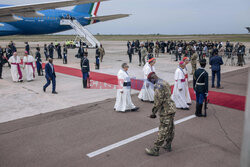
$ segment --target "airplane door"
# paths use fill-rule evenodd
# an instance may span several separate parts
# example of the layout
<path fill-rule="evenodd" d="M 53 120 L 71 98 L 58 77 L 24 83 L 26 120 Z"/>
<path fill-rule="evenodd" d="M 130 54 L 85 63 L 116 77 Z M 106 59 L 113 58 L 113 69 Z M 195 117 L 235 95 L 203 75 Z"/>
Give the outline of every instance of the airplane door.
<path fill-rule="evenodd" d="M 62 18 L 67 18 L 67 14 L 66 13 L 62 13 Z"/>

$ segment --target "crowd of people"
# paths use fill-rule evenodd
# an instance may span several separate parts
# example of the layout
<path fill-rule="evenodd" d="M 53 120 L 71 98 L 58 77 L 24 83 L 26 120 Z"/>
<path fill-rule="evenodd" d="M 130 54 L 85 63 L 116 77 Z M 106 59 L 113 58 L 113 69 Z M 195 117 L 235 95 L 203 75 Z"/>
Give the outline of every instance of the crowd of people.
<path fill-rule="evenodd" d="M 23 60 L 18 54 L 17 49 L 14 42 L 12 40 L 6 47 L 5 49 L 0 46 L 0 79 L 2 79 L 2 69 L 3 65 L 7 63 L 10 68 L 11 68 L 11 72 L 12 78 L 14 82 L 23 82 L 23 72 L 21 66 L 26 74 L 26 78 L 28 82 L 29 82 L 35 79 L 35 66 L 37 70 L 38 76 L 43 76 L 42 60 L 42 56 L 40 52 L 40 47 L 38 43 L 35 49 L 35 57 L 31 56 L 33 55 L 29 43 L 25 41 L 24 54 Z M 45 44 L 43 45 L 44 56 L 49 65 L 47 67 L 45 64 L 45 77 L 47 80 L 47 84 L 43 87 L 44 93 L 49 85 L 51 80 L 53 85 L 52 93 L 58 93 L 55 91 L 56 83 L 55 78 L 55 73 L 53 65 L 53 60 L 56 52 L 58 59 L 63 59 L 63 65 L 68 63 L 67 57 L 68 53 L 68 47 L 65 43 L 63 46 L 63 50 L 60 43 L 56 42 L 55 43 L 51 42 L 49 45 Z M 81 59 L 80 64 L 83 76 L 83 88 L 89 88 L 89 62 L 87 58 L 88 54 L 88 49 L 80 40 L 80 46 L 77 53 L 75 57 L 79 58 Z M 105 51 L 102 45 L 98 46 L 100 47 L 96 46 L 96 53 L 95 57 L 96 59 L 95 65 L 96 69 L 100 69 L 100 62 L 103 62 L 103 58 L 105 54 Z"/>
<path fill-rule="evenodd" d="M 227 59 L 237 57 L 237 64 L 238 66 L 242 66 L 246 63 L 245 62 L 244 56 L 246 55 L 246 46 L 241 43 L 232 43 L 228 40 L 225 45 L 221 42 L 213 41 L 203 41 L 205 42 L 192 40 L 193 41 L 187 42 L 182 40 L 178 41 L 159 41 L 157 40 L 156 42 L 152 41 L 141 42 L 138 40 L 137 40 L 130 42 L 129 40 L 127 43 L 127 53 L 129 57 L 129 61 L 131 64 L 132 60 L 132 56 L 136 53 L 138 53 L 139 61 L 139 65 L 140 67 L 143 61 L 143 65 L 145 65 L 145 59 L 147 55 L 154 55 L 155 57 L 159 57 L 159 53 L 163 53 L 174 54 L 176 58 L 175 61 L 181 61 L 182 57 L 187 57 L 191 59 L 194 54 L 197 54 L 198 61 L 206 57 L 210 58 L 215 55 L 215 52 L 218 52 L 219 55 L 224 57 L 224 55 Z"/>

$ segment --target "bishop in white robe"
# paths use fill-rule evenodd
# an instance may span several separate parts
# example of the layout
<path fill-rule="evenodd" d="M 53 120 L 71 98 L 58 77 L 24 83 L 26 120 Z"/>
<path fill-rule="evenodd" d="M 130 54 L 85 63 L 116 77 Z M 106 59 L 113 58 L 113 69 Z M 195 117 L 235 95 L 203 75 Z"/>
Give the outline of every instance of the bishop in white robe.
<path fill-rule="evenodd" d="M 185 62 L 181 61 L 178 68 L 176 69 L 175 74 L 175 81 L 173 93 L 171 97 L 174 102 L 175 102 L 176 108 L 185 110 L 189 110 L 189 107 L 186 100 L 186 83 L 185 74 L 183 70 L 185 67 L 184 63 Z"/>
<path fill-rule="evenodd" d="M 27 54 L 29 53 L 26 51 L 25 50 L 25 55 L 23 59 L 23 66 L 26 72 L 26 75 L 27 81 L 31 81 L 34 80 L 35 76 L 35 58 L 34 60 L 33 56 Z"/>
<path fill-rule="evenodd" d="M 156 63 L 156 59 L 154 58 L 151 59 L 145 64 L 143 68 L 144 76 L 144 83 L 138 96 L 138 98 L 142 100 L 143 101 L 148 101 L 153 102 L 154 100 L 154 84 L 151 83 L 148 79 L 148 75 L 153 72 L 155 72 L 154 64 Z"/>
<path fill-rule="evenodd" d="M 185 68 L 183 69 L 185 76 L 185 82 L 186 80 L 185 85 L 186 90 L 185 94 L 186 100 L 188 105 L 191 105 L 192 101 L 191 103 L 190 91 L 189 93 L 188 78 L 188 72 L 187 65 L 189 62 L 189 58 L 188 57 L 184 57 L 183 59 L 185 66 Z"/>

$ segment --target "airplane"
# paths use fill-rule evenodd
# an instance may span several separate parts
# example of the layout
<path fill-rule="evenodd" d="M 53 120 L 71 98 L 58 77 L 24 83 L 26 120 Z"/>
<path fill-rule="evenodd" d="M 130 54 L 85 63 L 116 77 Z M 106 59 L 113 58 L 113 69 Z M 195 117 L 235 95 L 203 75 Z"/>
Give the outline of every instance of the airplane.
<path fill-rule="evenodd" d="M 249 34 L 250 32 L 250 27 L 246 27 L 246 28 L 248 31 Z"/>
<path fill-rule="evenodd" d="M 60 32 L 72 29 L 72 26 L 68 25 L 61 25 L 60 23 L 61 19 L 66 18 L 73 18 L 79 22 L 83 26 L 85 26 L 96 23 L 130 16 L 127 14 L 121 14 L 102 16 L 97 16 L 98 9 L 101 1 L 108 1 L 106 0 L 64 0 L 62 1 L 56 1 L 41 3 L 18 5 L 15 6 L 6 4 L 0 4 L 0 36 L 15 35 L 29 35 L 48 34 Z M 72 10 L 68 10 L 56 9 L 57 8 L 67 7 L 68 6 L 75 6 Z"/>

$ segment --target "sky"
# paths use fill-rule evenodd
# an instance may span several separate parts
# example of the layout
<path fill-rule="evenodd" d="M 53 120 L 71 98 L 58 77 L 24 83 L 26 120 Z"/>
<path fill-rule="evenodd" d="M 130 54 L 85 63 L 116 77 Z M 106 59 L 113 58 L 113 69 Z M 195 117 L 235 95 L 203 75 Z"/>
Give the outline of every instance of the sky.
<path fill-rule="evenodd" d="M 236 34 L 247 33 L 246 26 L 250 26 L 250 0 L 111 0 L 106 2 L 102 2 L 97 15 L 103 15 L 118 14 L 122 13 L 127 14 L 132 14 L 129 17 L 95 24 L 86 27 L 90 31 L 94 34 L 100 33 L 101 34 L 159 34 L 177 35 L 190 34 Z M 11 4 L 16 4 L 29 3 L 54 1 L 56 0 L 7 0 Z M 67 31 L 62 34 L 71 34 L 75 31 Z M 0 0 L 2 4 L 6 3 L 6 0 Z"/>

